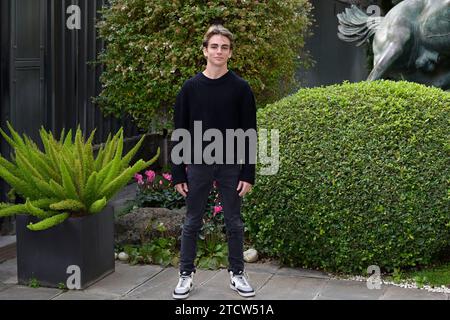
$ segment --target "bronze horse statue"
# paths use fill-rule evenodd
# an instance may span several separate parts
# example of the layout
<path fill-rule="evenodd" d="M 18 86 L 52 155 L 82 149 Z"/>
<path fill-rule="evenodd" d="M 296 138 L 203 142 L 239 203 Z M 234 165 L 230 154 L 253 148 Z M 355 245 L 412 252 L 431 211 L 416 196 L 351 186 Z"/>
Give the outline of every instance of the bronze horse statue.
<path fill-rule="evenodd" d="M 370 16 L 354 5 L 337 15 L 339 21 L 338 32 L 339 39 L 349 42 L 358 41 L 358 46 L 363 44 L 373 35 L 374 66 L 367 80 L 375 80 L 383 78 L 406 80 L 439 87 L 445 90 L 450 90 L 450 0 L 404 0 L 388 12 L 385 17 L 378 17 Z"/>

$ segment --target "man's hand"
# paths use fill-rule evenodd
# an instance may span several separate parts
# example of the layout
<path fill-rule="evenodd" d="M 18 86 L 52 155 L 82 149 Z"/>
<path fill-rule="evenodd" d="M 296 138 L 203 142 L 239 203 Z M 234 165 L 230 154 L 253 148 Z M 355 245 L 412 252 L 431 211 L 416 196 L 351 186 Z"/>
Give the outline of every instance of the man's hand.
<path fill-rule="evenodd" d="M 240 191 L 239 196 L 242 197 L 248 192 L 249 192 L 252 186 L 253 185 L 249 183 L 244 181 L 239 181 L 237 189 L 237 191 Z"/>
<path fill-rule="evenodd" d="M 188 196 L 187 195 L 188 190 L 188 186 L 187 183 L 180 183 L 175 185 L 175 189 L 184 197 Z"/>

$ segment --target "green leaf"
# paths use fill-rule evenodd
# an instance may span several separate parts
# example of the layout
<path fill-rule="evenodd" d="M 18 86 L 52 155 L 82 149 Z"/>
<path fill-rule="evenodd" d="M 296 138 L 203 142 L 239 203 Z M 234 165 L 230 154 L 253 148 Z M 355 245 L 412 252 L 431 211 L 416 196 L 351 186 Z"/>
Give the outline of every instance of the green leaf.
<path fill-rule="evenodd" d="M 94 214 L 100 212 L 106 205 L 107 201 L 106 197 L 103 197 L 103 198 L 96 201 L 91 205 L 89 209 L 89 213 Z"/>
<path fill-rule="evenodd" d="M 62 177 L 63 185 L 63 187 L 65 191 L 70 199 L 78 200 L 79 198 L 74 184 L 72 178 L 69 173 L 63 160 L 60 163 L 60 169 Z"/>
<path fill-rule="evenodd" d="M 65 211 L 78 212 L 86 209 L 83 203 L 79 201 L 71 199 L 66 199 L 68 200 L 64 200 L 51 204 L 50 207 L 51 209 L 56 210 Z"/>
<path fill-rule="evenodd" d="M 69 216 L 69 214 L 67 213 L 61 213 L 48 218 L 41 221 L 37 223 L 31 223 L 26 227 L 30 230 L 35 231 L 40 231 L 48 229 L 61 223 L 66 220 Z"/>
<path fill-rule="evenodd" d="M 50 212 L 46 212 L 46 211 L 33 205 L 31 201 L 28 199 L 27 198 L 25 205 L 26 212 L 41 219 L 45 219 L 51 216 L 52 215 Z"/>

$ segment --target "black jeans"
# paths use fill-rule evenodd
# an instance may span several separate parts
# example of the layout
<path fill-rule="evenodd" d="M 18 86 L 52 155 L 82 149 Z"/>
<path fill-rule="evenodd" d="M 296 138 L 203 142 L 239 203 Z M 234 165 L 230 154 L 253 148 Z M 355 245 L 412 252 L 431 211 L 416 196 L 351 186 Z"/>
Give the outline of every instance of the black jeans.
<path fill-rule="evenodd" d="M 194 260 L 196 256 L 198 235 L 203 223 L 203 216 L 205 212 L 208 199 L 214 180 L 217 182 L 219 193 L 221 197 L 228 243 L 228 252 L 229 269 L 235 273 L 244 269 L 243 250 L 243 245 L 244 225 L 241 216 L 241 198 L 237 189 L 240 171 L 240 164 L 214 164 L 210 165 L 202 164 L 189 164 L 187 168 L 188 191 L 186 199 L 187 211 L 182 231 L 180 259 L 180 272 L 195 272 Z"/>

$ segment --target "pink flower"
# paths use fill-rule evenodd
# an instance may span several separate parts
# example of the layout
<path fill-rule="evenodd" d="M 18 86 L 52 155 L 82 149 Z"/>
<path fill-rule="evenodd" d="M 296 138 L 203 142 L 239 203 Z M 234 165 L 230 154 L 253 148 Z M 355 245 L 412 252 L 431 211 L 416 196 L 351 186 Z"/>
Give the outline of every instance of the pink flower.
<path fill-rule="evenodd" d="M 152 183 L 154 180 L 156 175 L 154 171 L 150 170 L 146 170 L 148 171 L 145 171 L 145 175 L 147 176 L 147 182 Z"/>
<path fill-rule="evenodd" d="M 214 216 L 218 213 L 222 211 L 223 207 L 222 209 L 222 206 L 214 206 L 214 211 L 213 216 Z"/>
<path fill-rule="evenodd" d="M 216 188 L 217 188 L 217 183 L 214 179 L 213 183 L 213 187 Z"/>
<path fill-rule="evenodd" d="M 162 179 L 161 181 L 160 179 L 159 184 L 162 185 L 163 183 Z"/>
<path fill-rule="evenodd" d="M 134 177 L 139 185 L 140 185 L 144 184 L 143 177 L 141 174 L 136 173 L 134 176 Z"/>
<path fill-rule="evenodd" d="M 165 173 L 161 175 L 167 180 L 170 181 L 172 181 L 172 175 L 168 173 Z"/>

